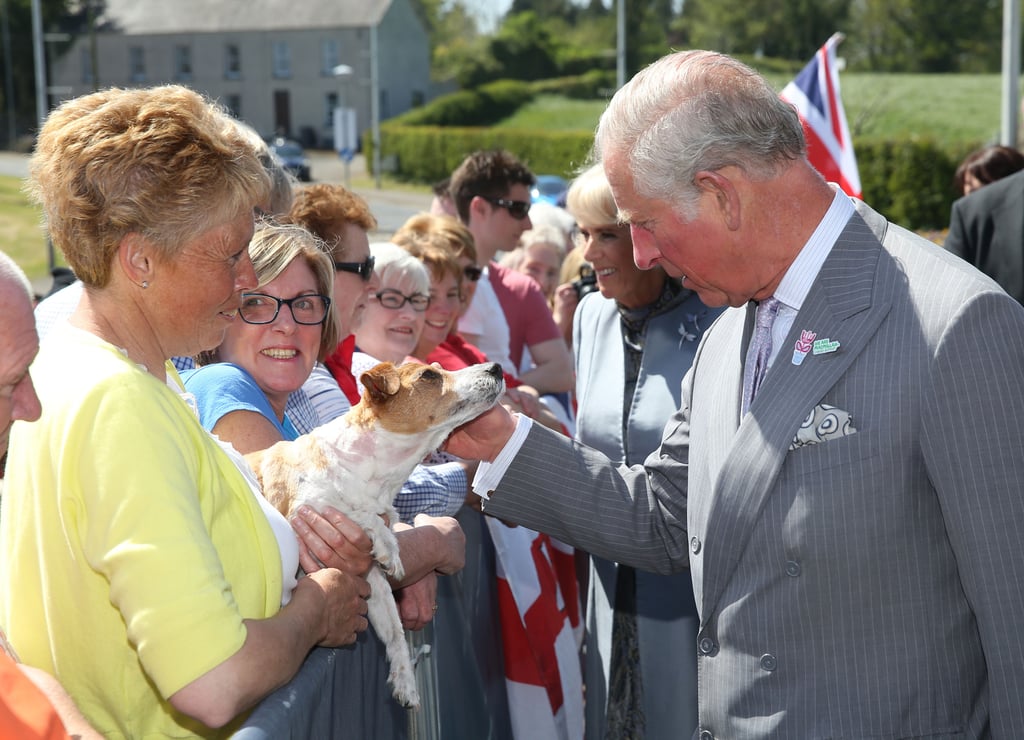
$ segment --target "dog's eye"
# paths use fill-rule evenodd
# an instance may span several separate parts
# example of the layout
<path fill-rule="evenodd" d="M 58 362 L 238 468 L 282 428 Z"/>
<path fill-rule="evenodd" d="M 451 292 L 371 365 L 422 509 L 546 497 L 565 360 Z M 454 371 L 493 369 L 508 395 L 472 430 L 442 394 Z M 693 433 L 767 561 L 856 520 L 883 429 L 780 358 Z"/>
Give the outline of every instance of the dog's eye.
<path fill-rule="evenodd" d="M 441 380 L 442 376 L 436 370 L 427 368 L 421 373 L 420 378 L 424 380 L 433 382 Z"/>

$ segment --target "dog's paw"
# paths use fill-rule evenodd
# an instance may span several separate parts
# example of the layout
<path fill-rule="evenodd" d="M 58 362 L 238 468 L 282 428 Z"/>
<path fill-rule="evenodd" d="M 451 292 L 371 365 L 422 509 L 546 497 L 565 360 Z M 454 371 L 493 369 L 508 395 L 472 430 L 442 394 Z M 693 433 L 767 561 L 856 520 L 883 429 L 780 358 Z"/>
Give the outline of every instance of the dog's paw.
<path fill-rule="evenodd" d="M 420 701 L 414 675 L 411 671 L 403 669 L 396 669 L 393 665 L 389 680 L 392 686 L 394 698 L 401 704 L 406 707 L 414 709 L 418 709 L 420 705 Z"/>
<path fill-rule="evenodd" d="M 401 581 L 405 576 L 404 567 L 399 558 L 396 558 L 389 562 L 379 562 L 379 564 L 384 571 L 388 576 L 396 581 Z"/>

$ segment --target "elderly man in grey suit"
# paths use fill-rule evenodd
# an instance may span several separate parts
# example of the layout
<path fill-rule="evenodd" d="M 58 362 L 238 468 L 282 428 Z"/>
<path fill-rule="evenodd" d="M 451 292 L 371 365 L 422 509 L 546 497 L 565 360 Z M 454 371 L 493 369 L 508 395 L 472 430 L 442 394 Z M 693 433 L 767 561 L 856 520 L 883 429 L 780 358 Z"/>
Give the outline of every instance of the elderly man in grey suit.
<path fill-rule="evenodd" d="M 705 336 L 683 385 L 681 407 L 665 429 L 661 447 L 640 466 L 618 469 L 597 453 L 495 409 L 451 437 L 450 451 L 484 460 L 475 483 L 490 514 L 544 531 L 604 557 L 662 573 L 690 567 L 700 618 L 698 641 L 699 738 L 1024 738 L 1024 390 L 1024 310 L 988 277 L 827 185 L 808 163 L 798 116 L 756 72 L 725 56 L 693 50 L 669 55 L 640 73 L 615 95 L 599 124 L 595 146 L 611 183 L 621 218 L 631 226 L 638 266 L 661 265 L 711 305 L 731 305 Z"/>

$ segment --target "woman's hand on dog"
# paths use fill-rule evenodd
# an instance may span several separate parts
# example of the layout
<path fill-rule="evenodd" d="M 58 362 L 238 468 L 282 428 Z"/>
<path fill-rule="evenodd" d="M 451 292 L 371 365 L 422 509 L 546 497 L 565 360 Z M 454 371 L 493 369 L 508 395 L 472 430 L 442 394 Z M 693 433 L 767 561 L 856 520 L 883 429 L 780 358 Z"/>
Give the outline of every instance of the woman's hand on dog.
<path fill-rule="evenodd" d="M 290 523 L 299 537 L 299 554 L 300 564 L 306 573 L 311 573 L 323 567 L 336 568 L 348 574 L 363 577 L 368 573 L 374 562 L 371 552 L 372 542 L 362 528 L 339 511 L 329 506 L 319 513 L 308 506 L 300 506 Z"/>
<path fill-rule="evenodd" d="M 317 645 L 335 647 L 351 644 L 355 641 L 358 633 L 366 630 L 368 625 L 367 614 L 370 587 L 365 578 L 348 574 L 334 568 L 321 568 L 300 579 L 293 595 L 293 602 L 308 601 L 319 602 L 319 608 L 314 607 L 312 614 L 317 616 L 313 627 Z"/>
<path fill-rule="evenodd" d="M 409 630 L 420 630 L 432 621 L 436 608 L 437 584 L 437 574 L 430 573 L 415 583 L 395 591 L 394 596 L 397 604 L 403 627 Z"/>

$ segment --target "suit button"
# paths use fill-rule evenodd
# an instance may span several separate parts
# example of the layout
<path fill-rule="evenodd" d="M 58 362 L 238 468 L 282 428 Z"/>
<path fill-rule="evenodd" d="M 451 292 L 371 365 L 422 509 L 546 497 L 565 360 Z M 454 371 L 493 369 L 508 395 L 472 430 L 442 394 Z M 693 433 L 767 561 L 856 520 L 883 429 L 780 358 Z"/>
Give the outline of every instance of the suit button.
<path fill-rule="evenodd" d="M 701 551 L 702 544 L 699 538 L 695 536 L 693 536 L 690 541 L 690 548 L 692 553 L 696 555 Z"/>
<path fill-rule="evenodd" d="M 760 659 L 760 665 L 762 669 L 768 672 L 774 671 L 777 667 L 777 661 L 776 657 L 770 654 L 765 654 Z"/>
<path fill-rule="evenodd" d="M 714 736 L 711 731 L 706 730 L 702 730 L 699 736 L 699 740 L 714 740 Z"/>
<path fill-rule="evenodd" d="M 718 651 L 718 646 L 715 640 L 710 637 L 704 636 L 699 639 L 698 644 L 699 652 L 703 655 L 709 657 L 714 657 Z"/>
<path fill-rule="evenodd" d="M 795 561 L 789 561 L 786 563 L 785 570 L 786 574 L 791 577 L 798 577 L 801 573 L 801 567 L 799 563 Z"/>

